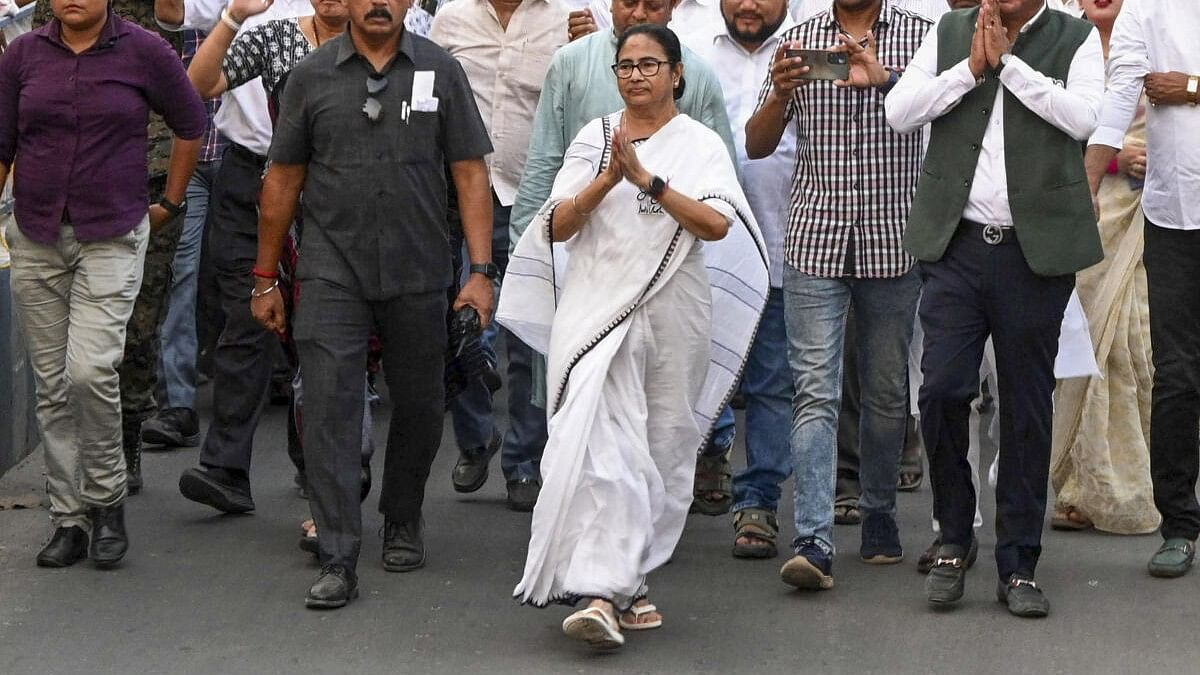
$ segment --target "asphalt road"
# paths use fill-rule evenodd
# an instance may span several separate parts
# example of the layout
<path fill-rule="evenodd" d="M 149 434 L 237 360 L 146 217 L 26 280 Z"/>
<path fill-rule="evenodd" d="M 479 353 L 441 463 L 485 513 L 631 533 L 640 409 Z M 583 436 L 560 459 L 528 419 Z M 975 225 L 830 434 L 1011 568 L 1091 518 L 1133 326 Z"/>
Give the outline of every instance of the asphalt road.
<path fill-rule="evenodd" d="M 426 508 L 428 565 L 411 574 L 386 574 L 379 564 L 381 516 L 375 512 L 377 490 L 368 501 L 360 572 L 361 598 L 339 612 L 306 611 L 302 599 L 318 568 L 295 544 L 308 504 L 297 496 L 285 450 L 284 408 L 272 407 L 260 427 L 252 479 L 257 511 L 249 516 L 223 516 L 182 499 L 176 489 L 178 473 L 195 462 L 195 449 L 145 455 L 146 490 L 127 504 L 132 550 L 121 569 L 103 573 L 85 562 L 64 571 L 35 568 L 34 556 L 51 532 L 43 509 L 0 510 L 0 675 L 78 673 L 521 673 L 1198 673 L 1199 571 L 1177 581 L 1151 579 L 1144 566 L 1159 538 L 1047 532 L 1039 577 L 1053 605 L 1051 617 L 1041 621 L 1012 618 L 996 601 L 992 527 L 983 528 L 980 562 L 968 577 L 967 596 L 955 612 L 934 612 L 925 605 L 914 559 L 930 540 L 928 487 L 900 497 L 900 526 L 908 559 L 891 567 L 868 566 L 857 561 L 858 527 L 837 527 L 836 588 L 816 594 L 792 591 L 777 578 L 783 560 L 745 561 L 732 559 L 730 519 L 692 516 L 674 560 L 650 579 L 653 598 L 665 615 L 665 628 L 630 637 L 623 651 L 598 655 L 560 635 L 565 608 L 521 608 L 509 597 L 523 567 L 529 516 L 505 509 L 503 481 L 494 460 L 491 481 L 475 495 L 455 495 L 449 484 L 455 453 L 449 428 L 429 486 Z M 41 465 L 38 457 L 0 480 L 0 497 L 18 496 L 39 486 Z M 375 432 L 382 448 L 387 415 L 382 413 Z M 789 512 L 779 518 L 790 538 Z"/>

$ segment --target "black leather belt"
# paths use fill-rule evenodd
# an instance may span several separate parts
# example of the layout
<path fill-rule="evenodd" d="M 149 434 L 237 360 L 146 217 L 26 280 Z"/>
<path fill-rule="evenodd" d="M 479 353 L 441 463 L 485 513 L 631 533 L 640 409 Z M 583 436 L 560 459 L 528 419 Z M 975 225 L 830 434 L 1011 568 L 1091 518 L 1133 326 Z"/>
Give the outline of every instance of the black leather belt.
<path fill-rule="evenodd" d="M 236 154 L 262 168 L 267 163 L 267 157 L 256 153 L 241 145 L 233 142 L 229 142 L 228 151 Z"/>
<path fill-rule="evenodd" d="M 960 222 L 960 230 L 971 237 L 979 237 L 986 243 L 990 245 L 996 245 L 1016 243 L 1017 239 L 1015 229 L 1012 225 L 984 224 L 963 218 Z"/>

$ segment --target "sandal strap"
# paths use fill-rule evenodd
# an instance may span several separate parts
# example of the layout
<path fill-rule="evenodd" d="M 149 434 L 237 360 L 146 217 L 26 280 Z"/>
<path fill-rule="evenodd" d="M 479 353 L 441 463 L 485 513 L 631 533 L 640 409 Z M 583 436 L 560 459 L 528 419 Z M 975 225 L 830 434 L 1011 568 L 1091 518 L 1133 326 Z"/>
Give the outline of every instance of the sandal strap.
<path fill-rule="evenodd" d="M 774 514 L 764 509 L 745 509 L 738 512 L 735 517 L 735 538 L 748 537 L 774 543 L 778 534 L 778 524 Z"/>
<path fill-rule="evenodd" d="M 640 617 L 646 614 L 657 612 L 658 610 L 656 606 L 648 603 L 648 604 L 641 606 L 634 605 L 626 612 L 633 614 L 635 618 Z"/>

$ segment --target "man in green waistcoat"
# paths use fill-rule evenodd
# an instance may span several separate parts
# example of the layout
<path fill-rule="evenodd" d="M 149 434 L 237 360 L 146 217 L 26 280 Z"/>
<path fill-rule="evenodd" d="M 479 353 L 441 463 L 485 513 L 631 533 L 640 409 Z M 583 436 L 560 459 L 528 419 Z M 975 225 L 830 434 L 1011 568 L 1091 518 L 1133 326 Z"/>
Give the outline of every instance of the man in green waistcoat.
<path fill-rule="evenodd" d="M 926 582 L 926 598 L 935 605 L 951 604 L 962 598 L 976 499 L 967 458 L 970 402 L 978 394 L 978 373 L 985 342 L 990 335 L 995 348 L 1001 416 L 999 472 L 996 490 L 998 598 L 1015 616 L 1046 617 L 1050 605 L 1033 577 L 1040 552 L 1050 455 L 1054 364 L 1063 314 L 1074 285 L 1074 273 L 1100 261 L 1103 256 L 1084 168 L 1082 144 L 1096 127 L 1104 88 L 1103 59 L 1098 33 L 1090 24 L 1045 7 L 1045 0 L 984 0 L 980 8 L 949 12 L 938 22 L 885 102 L 889 123 L 900 132 L 932 124 L 931 138 L 905 236 L 905 248 L 919 260 L 924 287 L 919 316 L 925 336 L 919 407 L 943 541 Z"/>

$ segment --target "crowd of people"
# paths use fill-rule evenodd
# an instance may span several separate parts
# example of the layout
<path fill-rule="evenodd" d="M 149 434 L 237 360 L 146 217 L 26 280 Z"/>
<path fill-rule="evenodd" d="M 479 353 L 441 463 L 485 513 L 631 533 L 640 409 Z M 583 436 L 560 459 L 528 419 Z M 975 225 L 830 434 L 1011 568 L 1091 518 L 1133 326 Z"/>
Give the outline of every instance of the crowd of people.
<path fill-rule="evenodd" d="M 36 564 L 118 566 L 130 547 L 123 509 L 141 487 L 141 448 L 200 446 L 198 465 L 179 476 L 182 497 L 226 514 L 254 511 L 249 475 L 258 420 L 273 395 L 289 401 L 288 449 L 312 512 L 299 543 L 321 563 L 305 606 L 337 609 L 357 597 L 363 502 L 370 493 L 375 376 L 384 373 L 391 410 L 379 495 L 384 570 L 408 573 L 425 565 L 423 498 L 448 411 L 460 453 L 449 480 L 458 493 L 481 489 L 498 452 L 510 509 L 533 512 L 527 560 L 513 596 L 526 605 L 585 604 L 563 621 L 563 633 L 602 649 L 666 620 L 648 596 L 647 577 L 670 559 L 690 513 L 733 516 L 732 556 L 777 557 L 781 484 L 793 476 L 795 535 L 779 577 L 800 590 L 834 587 L 834 523 L 861 523 L 861 561 L 892 565 L 905 559 L 896 520 L 897 491 L 920 486 L 928 456 L 933 542 L 917 559 L 931 606 L 956 604 L 978 555 L 979 490 L 995 489 L 997 598 L 1016 617 L 1046 617 L 1051 606 L 1036 578 L 1050 483 L 1055 529 L 1163 534 L 1149 573 L 1175 578 L 1189 571 L 1200 529 L 1200 294 L 1200 156 L 1191 140 L 1200 137 L 1200 10 L 1181 0 L 586 0 L 39 0 L 33 28 L 0 54 L 0 182 L 13 175 L 12 294 L 35 376 L 53 533 Z M 509 394 L 502 430 L 489 376 L 447 386 L 448 343 L 463 316 L 478 317 L 480 347 Z M 200 369 L 211 376 L 214 406 L 203 440 L 195 401 Z M 745 469 L 734 474 L 735 400 L 744 408 Z M 984 443 L 998 449 L 991 468 L 979 464 Z"/>

